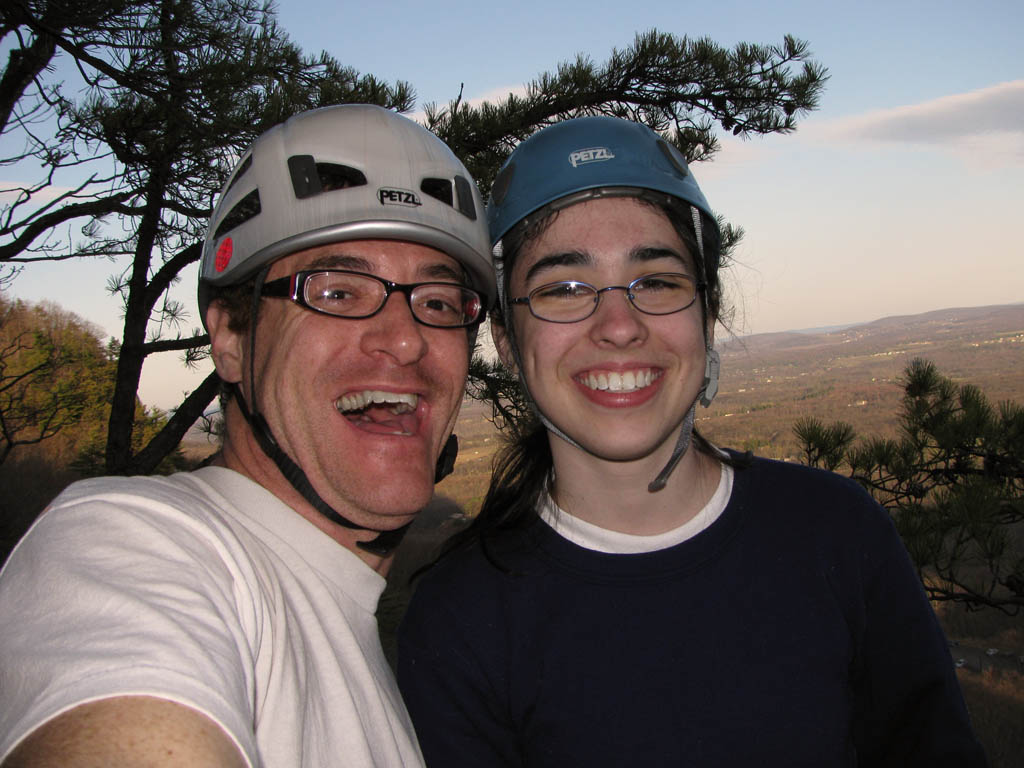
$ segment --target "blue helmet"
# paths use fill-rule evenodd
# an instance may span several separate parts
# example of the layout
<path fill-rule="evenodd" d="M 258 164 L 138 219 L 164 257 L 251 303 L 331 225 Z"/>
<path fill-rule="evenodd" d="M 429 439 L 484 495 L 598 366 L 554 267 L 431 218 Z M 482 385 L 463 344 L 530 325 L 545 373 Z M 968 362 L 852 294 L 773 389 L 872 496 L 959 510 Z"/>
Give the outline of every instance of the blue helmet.
<path fill-rule="evenodd" d="M 518 222 L 552 203 L 564 207 L 591 197 L 607 195 L 641 195 L 645 191 L 667 195 L 697 209 L 704 215 L 704 228 L 710 226 L 718 233 L 716 219 L 680 151 L 644 124 L 608 116 L 589 116 L 556 123 L 534 134 L 519 145 L 501 168 L 492 187 L 487 216 L 492 246 L 502 239 Z M 718 270 L 717 254 L 704 267 L 709 274 Z"/>

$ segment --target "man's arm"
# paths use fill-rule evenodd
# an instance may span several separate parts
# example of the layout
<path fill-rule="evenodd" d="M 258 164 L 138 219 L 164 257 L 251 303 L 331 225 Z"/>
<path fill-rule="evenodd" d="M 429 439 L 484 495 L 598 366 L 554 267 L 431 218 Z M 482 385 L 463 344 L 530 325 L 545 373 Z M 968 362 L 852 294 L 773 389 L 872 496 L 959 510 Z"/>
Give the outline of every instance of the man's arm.
<path fill-rule="evenodd" d="M 4 762 L 2 768 L 102 768 L 125 765 L 141 768 L 151 768 L 209 766 L 213 768 L 248 768 L 249 764 L 230 737 L 215 723 L 204 715 L 183 705 L 154 697 L 126 696 L 102 700 L 77 706 L 48 722 L 29 735 Z"/>

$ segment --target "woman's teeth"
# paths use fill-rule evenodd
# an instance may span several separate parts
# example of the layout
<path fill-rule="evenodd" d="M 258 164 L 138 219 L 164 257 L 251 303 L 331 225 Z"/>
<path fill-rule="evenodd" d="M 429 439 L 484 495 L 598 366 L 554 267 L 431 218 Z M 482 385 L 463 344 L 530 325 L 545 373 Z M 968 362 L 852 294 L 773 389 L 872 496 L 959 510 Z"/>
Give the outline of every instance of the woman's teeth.
<path fill-rule="evenodd" d="M 578 380 L 590 389 L 603 390 L 614 392 L 631 392 L 648 386 L 660 376 L 660 372 L 656 373 L 648 368 L 631 371 L 624 371 L 620 372 L 612 371 L 587 372 L 579 376 Z"/>

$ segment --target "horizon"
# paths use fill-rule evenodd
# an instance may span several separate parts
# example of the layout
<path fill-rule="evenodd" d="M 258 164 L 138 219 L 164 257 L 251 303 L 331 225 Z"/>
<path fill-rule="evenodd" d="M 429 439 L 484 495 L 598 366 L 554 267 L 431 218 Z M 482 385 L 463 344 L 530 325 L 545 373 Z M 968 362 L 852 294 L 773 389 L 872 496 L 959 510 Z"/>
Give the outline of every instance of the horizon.
<path fill-rule="evenodd" d="M 752 333 L 741 336 L 737 335 L 737 338 L 748 338 L 752 336 L 789 333 L 800 334 L 827 333 L 840 331 L 890 320 L 917 317 L 933 314 L 961 311 L 1024 307 L 1024 301 L 994 304 L 986 304 L 974 306 L 967 305 L 944 307 L 920 312 L 886 315 L 868 320 L 830 326 L 823 326 Z"/>

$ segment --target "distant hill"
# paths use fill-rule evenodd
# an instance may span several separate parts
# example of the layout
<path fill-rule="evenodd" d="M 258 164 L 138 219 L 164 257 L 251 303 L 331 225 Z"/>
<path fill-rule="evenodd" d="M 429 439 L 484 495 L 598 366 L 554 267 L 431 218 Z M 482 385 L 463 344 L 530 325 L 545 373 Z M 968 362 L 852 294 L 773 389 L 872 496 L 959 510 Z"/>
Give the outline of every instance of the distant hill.
<path fill-rule="evenodd" d="M 777 345 L 786 347 L 826 345 L 868 339 L 872 345 L 883 339 L 888 343 L 943 339 L 968 334 L 972 336 L 995 334 L 1004 335 L 1008 329 L 1019 328 L 1024 314 L 1024 303 L 1007 305 L 944 309 L 913 315 L 890 316 L 869 322 L 829 328 L 800 330 L 752 335 L 724 342 L 723 348 L 732 348 L 752 342 L 761 347 L 769 349 Z"/>
<path fill-rule="evenodd" d="M 901 394 L 899 379 L 909 361 L 919 356 L 935 363 L 941 373 L 957 381 L 978 385 L 994 403 L 1006 399 L 1024 401 L 1024 304 L 998 306 L 946 309 L 916 315 L 896 316 L 835 330 L 761 334 L 727 340 L 718 345 L 722 358 L 721 392 L 710 410 L 698 412 L 698 427 L 716 443 L 780 458 L 794 457 L 796 444 L 791 432 L 793 423 L 802 416 L 814 416 L 827 422 L 838 420 L 850 422 L 862 435 L 892 434 Z"/>

